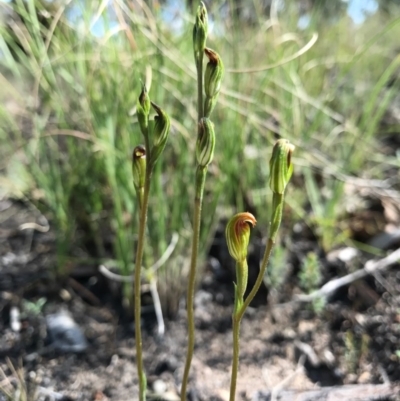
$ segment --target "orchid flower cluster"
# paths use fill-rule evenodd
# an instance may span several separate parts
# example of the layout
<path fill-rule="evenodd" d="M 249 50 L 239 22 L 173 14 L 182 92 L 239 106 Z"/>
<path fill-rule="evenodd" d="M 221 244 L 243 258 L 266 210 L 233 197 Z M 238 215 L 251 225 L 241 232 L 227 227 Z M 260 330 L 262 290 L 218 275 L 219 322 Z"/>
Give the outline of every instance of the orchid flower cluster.
<path fill-rule="evenodd" d="M 133 181 L 138 201 L 140 214 L 139 219 L 139 228 L 134 275 L 133 281 L 134 289 L 135 340 L 136 346 L 136 361 L 139 379 L 139 401 L 146 401 L 147 381 L 143 365 L 140 317 L 141 309 L 141 269 L 144 251 L 145 238 L 147 222 L 147 212 L 148 208 L 151 177 L 155 166 L 166 145 L 169 134 L 170 126 L 170 119 L 166 112 L 150 100 L 145 86 L 143 86 L 142 91 L 138 99 L 137 106 L 137 114 L 140 127 L 146 145 L 137 145 L 133 151 L 132 160 L 132 169 Z M 150 123 L 149 118 L 151 107 L 155 110 L 156 114 L 152 123 Z"/>
<path fill-rule="evenodd" d="M 209 119 L 216 105 L 224 72 L 224 67 L 220 56 L 213 50 L 206 47 L 208 32 L 208 19 L 206 7 L 202 2 L 197 11 L 193 32 L 193 47 L 197 73 L 198 117 L 197 128 L 195 190 L 192 247 L 187 296 L 188 344 L 181 390 L 181 401 L 186 401 L 189 376 L 195 341 L 194 312 L 194 299 L 203 195 L 208 166 L 213 160 L 215 145 L 214 123 Z M 239 361 L 239 345 L 240 323 L 247 308 L 260 287 L 278 233 L 282 218 L 285 190 L 293 172 L 292 157 L 294 146 L 284 139 L 280 139 L 274 146 L 270 163 L 270 174 L 269 183 L 273 196 L 269 236 L 264 255 L 256 282 L 249 294 L 245 297 L 248 281 L 247 254 L 251 228 L 257 224 L 255 217 L 250 213 L 238 213 L 229 220 L 226 229 L 226 238 L 229 251 L 236 264 L 235 298 L 233 316 L 233 355 L 230 396 L 230 401 L 234 401 Z M 150 100 L 144 85 L 136 106 L 139 125 L 146 145 L 137 145 L 133 151 L 132 168 L 133 180 L 138 200 L 140 213 L 139 230 L 134 277 L 136 361 L 139 379 L 139 401 L 145 401 L 147 388 L 146 377 L 143 365 L 140 319 L 140 284 L 149 198 L 150 182 L 153 170 L 165 147 L 169 135 L 170 119 L 162 109 Z M 149 118 L 151 106 L 156 111 L 154 121 L 150 123 Z M 203 58 L 205 54 L 209 61 L 203 74 Z"/>
<path fill-rule="evenodd" d="M 187 303 L 188 341 L 185 366 L 183 374 L 181 390 L 181 401 L 186 401 L 188 381 L 195 344 L 194 301 L 199 243 L 204 188 L 208 167 L 214 157 L 215 141 L 214 125 L 210 119 L 211 114 L 217 102 L 224 73 L 224 67 L 220 56 L 213 50 L 206 47 L 208 32 L 208 17 L 205 5 L 201 3 L 197 11 L 193 32 L 193 46 L 197 75 L 197 95 L 198 123 L 196 149 L 196 159 L 197 163 L 195 179 L 195 190 L 192 243 L 190 269 L 188 278 Z M 209 60 L 203 75 L 203 58 L 205 54 Z"/>

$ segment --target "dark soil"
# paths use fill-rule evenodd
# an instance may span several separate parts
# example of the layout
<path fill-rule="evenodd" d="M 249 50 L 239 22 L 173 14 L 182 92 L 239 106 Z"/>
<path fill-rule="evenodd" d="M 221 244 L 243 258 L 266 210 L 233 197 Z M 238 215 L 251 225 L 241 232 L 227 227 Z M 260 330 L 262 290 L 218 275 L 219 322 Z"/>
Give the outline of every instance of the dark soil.
<path fill-rule="evenodd" d="M 43 232 L 33 229 L 20 230 L 21 225 L 31 221 L 41 224 L 35 211 L 22 202 L 3 200 L 0 204 L 0 366 L 4 373 L 0 383 L 0 400 L 5 400 L 5 394 L 23 386 L 30 392 L 29 400 L 69 399 L 79 401 L 131 401 L 137 399 L 137 380 L 133 322 L 130 310 L 121 300 L 122 287 L 98 274 L 96 265 L 72 261 L 64 278 L 56 278 L 55 232 Z M 334 277 L 347 274 L 351 268 L 361 268 L 371 255 L 361 254 L 349 264 L 332 254 L 326 255 L 319 251 L 315 239 L 300 235 L 288 258 L 289 269 L 286 282 L 278 291 L 262 289 L 253 307 L 248 310 L 242 323 L 240 369 L 238 383 L 237 400 L 257 400 L 256 394 L 279 386 L 297 390 L 354 383 L 400 382 L 400 272 L 398 263 L 379 276 L 362 279 L 338 290 L 318 314 L 310 304 L 292 302 L 294 295 L 300 292 L 297 276 L 300 261 L 309 250 L 318 250 L 325 282 Z M 221 245 L 214 248 L 196 296 L 196 315 L 197 337 L 190 384 L 190 400 L 227 400 L 229 395 L 230 371 L 232 352 L 231 316 L 233 296 L 231 267 L 225 259 L 226 252 Z M 143 346 L 151 399 L 177 400 L 186 350 L 186 324 L 183 300 L 175 320 L 166 322 L 166 333 L 163 338 L 157 337 L 155 315 L 150 303 L 143 310 Z M 44 316 L 66 310 L 83 332 L 88 342 L 87 350 L 79 353 L 57 351 L 49 339 Z M 250 259 L 250 279 L 256 275 L 259 249 L 255 249 Z M 15 310 L 20 312 L 20 330 L 13 330 L 10 317 Z M 46 298 L 46 304 L 41 308 L 39 298 Z M 390 244 L 391 249 L 399 247 L 399 242 Z M 143 293 L 144 302 L 149 294 Z"/>

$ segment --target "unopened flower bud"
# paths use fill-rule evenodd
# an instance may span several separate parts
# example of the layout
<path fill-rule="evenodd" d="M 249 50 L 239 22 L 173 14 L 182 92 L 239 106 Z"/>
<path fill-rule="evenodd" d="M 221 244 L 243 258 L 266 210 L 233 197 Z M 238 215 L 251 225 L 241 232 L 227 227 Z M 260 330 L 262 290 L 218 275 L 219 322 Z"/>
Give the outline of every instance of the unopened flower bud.
<path fill-rule="evenodd" d="M 250 226 L 253 227 L 256 225 L 256 219 L 252 214 L 247 212 L 237 214 L 230 219 L 226 227 L 226 239 L 228 247 L 229 252 L 232 258 L 236 260 L 236 262 L 242 262 L 246 260 L 247 254 L 247 250 L 249 242 L 250 234 Z"/>
<path fill-rule="evenodd" d="M 196 61 L 203 52 L 205 48 L 206 41 L 208 32 L 208 17 L 206 8 L 203 2 L 201 2 L 197 10 L 195 22 L 193 32 L 193 47 Z"/>
<path fill-rule="evenodd" d="M 148 95 L 147 90 L 145 85 L 143 85 L 142 90 L 137 102 L 137 114 L 140 127 L 143 134 L 143 135 L 147 135 L 148 131 L 148 121 L 150 110 L 150 103 L 151 105 L 150 99 Z"/>
<path fill-rule="evenodd" d="M 205 76 L 205 82 L 204 87 L 206 95 L 211 98 L 215 96 L 219 93 L 221 86 L 222 79 L 224 71 L 224 66 L 220 57 L 216 52 L 209 48 L 205 48 L 204 52 L 209 59 L 209 61 L 206 67 Z"/>
<path fill-rule="evenodd" d="M 199 131 L 196 146 L 196 155 L 199 166 L 204 167 L 208 166 L 211 162 L 213 158 L 214 151 L 215 145 L 215 141 L 214 124 L 207 118 L 202 118 L 199 123 Z"/>
<path fill-rule="evenodd" d="M 168 138 L 170 126 L 170 120 L 168 115 L 158 106 L 155 103 L 151 102 L 151 104 L 157 113 L 154 119 L 153 138 L 153 146 L 151 150 L 150 162 L 153 167 L 160 155 L 164 149 Z"/>
<path fill-rule="evenodd" d="M 279 139 L 274 146 L 271 159 L 270 160 L 270 172 L 269 183 L 271 190 L 275 193 L 279 194 L 283 194 L 288 183 L 293 173 L 292 154 L 295 149 L 295 146 L 291 144 L 288 140 L 284 139 Z"/>

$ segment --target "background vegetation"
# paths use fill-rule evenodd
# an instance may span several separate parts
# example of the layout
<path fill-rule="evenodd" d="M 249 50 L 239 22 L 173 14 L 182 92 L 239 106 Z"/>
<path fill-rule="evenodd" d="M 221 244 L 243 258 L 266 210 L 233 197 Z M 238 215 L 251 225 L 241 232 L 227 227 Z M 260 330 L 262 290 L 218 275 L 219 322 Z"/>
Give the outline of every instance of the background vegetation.
<path fill-rule="evenodd" d="M 131 273 L 137 218 L 130 159 L 132 149 L 142 141 L 135 114 L 135 105 L 143 80 L 150 89 L 150 97 L 171 115 L 172 131 L 164 156 L 157 167 L 150 203 L 149 232 L 151 247 L 146 253 L 146 265 L 153 265 L 166 250 L 174 232 L 179 235 L 177 249 L 158 271 L 163 310 L 174 313 L 187 271 L 193 197 L 194 151 L 196 137 L 195 72 L 191 43 L 193 18 L 190 9 L 176 3 L 108 1 L 48 2 L 36 0 L 17 0 L 0 4 L 2 19 L 0 41 L 0 194 L 20 198 L 34 205 L 48 218 L 57 231 L 57 261 L 54 267 L 56 274 L 68 274 L 68 267 L 84 260 L 116 267 L 125 275 Z M 271 2 L 233 2 L 213 1 L 206 4 L 213 23 L 209 41 L 218 50 L 227 69 L 218 105 L 213 115 L 217 139 L 215 156 L 206 185 L 204 221 L 202 240 L 204 257 L 213 238 L 219 221 L 237 211 L 252 211 L 260 222 L 268 219 L 268 161 L 274 139 L 283 136 L 296 145 L 294 179 L 287 195 L 289 227 L 303 221 L 326 253 L 341 244 L 361 245 L 351 229 L 351 216 L 367 205 L 354 196 L 354 189 L 368 187 L 377 190 L 399 189 L 400 154 L 394 145 L 400 120 L 391 117 L 398 112 L 399 71 L 398 40 L 400 33 L 400 13 L 395 1 L 373 2 L 378 10 L 368 15 L 358 14 L 365 22 L 356 25 L 346 11 L 351 2 L 311 2 L 284 1 Z M 262 235 L 268 228 L 261 224 Z"/>

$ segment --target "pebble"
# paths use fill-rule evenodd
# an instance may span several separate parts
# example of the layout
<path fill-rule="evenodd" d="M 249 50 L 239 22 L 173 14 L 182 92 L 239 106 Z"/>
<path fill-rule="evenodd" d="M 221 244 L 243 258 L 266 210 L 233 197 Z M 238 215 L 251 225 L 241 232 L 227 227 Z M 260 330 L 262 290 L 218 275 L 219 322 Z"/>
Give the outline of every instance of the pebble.
<path fill-rule="evenodd" d="M 333 262 L 337 262 L 335 261 L 339 260 L 343 262 L 349 262 L 356 257 L 359 253 L 360 252 L 356 249 L 351 247 L 346 247 L 341 249 L 330 251 L 327 255 L 327 260 L 332 263 Z"/>
<path fill-rule="evenodd" d="M 152 387 L 153 387 L 153 391 L 158 395 L 161 395 L 165 393 L 167 389 L 167 385 L 166 384 L 163 380 L 159 379 L 158 379 L 156 380 L 155 380 Z"/>
<path fill-rule="evenodd" d="M 301 335 L 303 335 L 310 332 L 315 332 L 316 330 L 316 323 L 311 321 L 310 321 L 303 320 L 299 322 L 298 329 L 298 333 Z"/>
<path fill-rule="evenodd" d="M 48 335 L 52 346 L 57 350 L 63 352 L 81 353 L 87 349 L 88 345 L 87 341 L 81 329 L 67 312 L 62 311 L 57 313 L 46 316 L 46 323 Z"/>
<path fill-rule="evenodd" d="M 361 384 L 366 384 L 371 382 L 372 378 L 372 377 L 370 373 L 371 372 L 365 371 L 363 373 L 362 372 L 358 378 L 358 383 Z"/>

